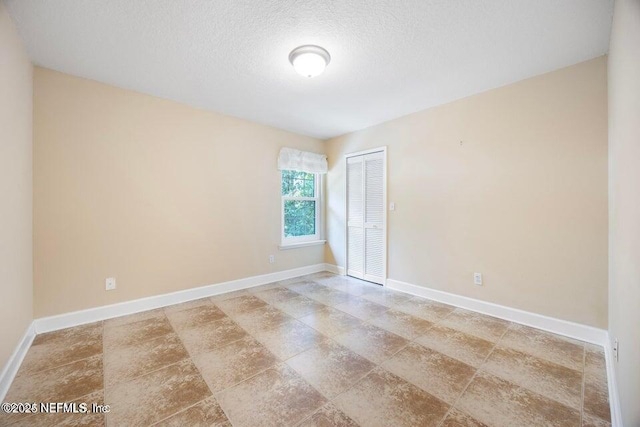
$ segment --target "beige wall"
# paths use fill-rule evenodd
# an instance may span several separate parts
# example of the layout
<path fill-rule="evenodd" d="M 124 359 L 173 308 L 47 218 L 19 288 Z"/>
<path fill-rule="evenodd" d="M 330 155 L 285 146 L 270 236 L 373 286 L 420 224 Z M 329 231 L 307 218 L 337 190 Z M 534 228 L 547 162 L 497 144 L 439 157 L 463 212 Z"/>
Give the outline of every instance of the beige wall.
<path fill-rule="evenodd" d="M 640 345 L 640 127 L 640 0 L 616 0 L 609 54 L 609 195 L 610 268 L 609 273 L 609 316 L 610 338 L 619 340 L 619 360 L 615 365 L 624 426 L 640 426 Z"/>
<path fill-rule="evenodd" d="M 3 3 L 0 2 L 0 296 L 0 372 L 33 319 L 32 304 L 33 287 L 32 264 L 32 65 L 23 47 L 22 43 Z"/>
<path fill-rule="evenodd" d="M 396 210 L 388 214 L 388 277 L 394 279 L 602 328 L 607 327 L 607 115 L 606 58 L 596 59 L 401 118 L 370 128 L 330 140 L 327 146 L 330 164 L 329 181 L 327 262 L 345 266 L 344 209 L 344 153 L 388 145 L 388 200 L 396 203 Z M 473 272 L 484 273 L 484 287 L 473 286 Z"/>
<path fill-rule="evenodd" d="M 275 168 L 279 147 L 287 146 L 319 152 L 324 149 L 321 141 L 264 126 L 36 67 L 34 79 L 34 306 L 36 318 L 323 262 L 323 249 L 319 246 L 278 252 L 280 230 L 280 174 Z M 104 282 L 107 277 L 117 278 L 117 290 L 106 292 Z M 276 254 L 276 264 L 268 264 L 269 254 Z"/>

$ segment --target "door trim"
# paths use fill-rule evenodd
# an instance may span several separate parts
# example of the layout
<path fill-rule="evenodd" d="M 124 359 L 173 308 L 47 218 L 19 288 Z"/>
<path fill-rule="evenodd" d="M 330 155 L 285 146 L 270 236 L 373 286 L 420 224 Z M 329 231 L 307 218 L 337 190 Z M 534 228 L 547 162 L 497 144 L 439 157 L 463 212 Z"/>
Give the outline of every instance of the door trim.
<path fill-rule="evenodd" d="M 387 146 L 381 146 L 381 147 L 354 152 L 344 154 L 344 219 L 345 217 L 344 226 L 345 272 L 348 276 L 348 226 L 347 222 L 348 196 L 347 180 L 348 166 L 347 158 L 354 157 L 380 152 L 383 153 L 383 221 L 384 226 L 383 241 L 383 275 L 382 286 L 386 286 L 388 276 L 387 272 L 388 256 L 388 210 L 387 187 Z"/>

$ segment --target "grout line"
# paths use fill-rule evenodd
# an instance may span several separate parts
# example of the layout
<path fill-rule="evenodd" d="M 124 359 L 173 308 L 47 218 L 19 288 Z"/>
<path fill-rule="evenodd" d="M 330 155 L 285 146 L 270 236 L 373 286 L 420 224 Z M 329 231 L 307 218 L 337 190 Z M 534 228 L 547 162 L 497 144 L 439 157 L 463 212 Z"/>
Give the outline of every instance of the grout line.
<path fill-rule="evenodd" d="M 150 341 L 157 338 L 164 337 L 172 333 L 175 334 L 188 356 L 173 363 L 168 364 L 152 370 L 144 372 L 145 373 L 109 385 L 109 387 L 113 387 L 119 384 L 126 383 L 158 371 L 178 364 L 188 359 L 196 368 L 200 372 L 194 360 L 194 355 L 192 355 L 182 338 L 169 319 L 168 320 L 173 331 L 142 342 Z M 202 324 L 206 325 L 220 321 L 225 318 L 219 319 L 202 323 Z M 228 343 L 225 346 L 232 344 L 244 338 L 244 337 Z M 107 386 L 106 377 L 103 383 L 105 390 Z M 103 376 L 105 371 L 103 367 Z M 234 323 L 232 319 L 228 318 Z M 103 341 L 103 347 L 104 345 L 104 339 Z M 239 327 L 241 326 L 235 324 Z M 204 352 L 200 354 L 207 353 Z"/>
<path fill-rule="evenodd" d="M 475 372 L 471 378 L 467 383 L 458 396 L 438 425 L 438 427 L 441 427 L 443 422 L 444 422 L 453 409 L 459 410 L 456 407 L 456 406 L 463 395 L 476 377 L 478 373 L 497 347 L 499 343 L 509 330 L 510 326 L 508 326 L 497 341 L 494 344 L 491 350 L 479 365 Z"/>
<path fill-rule="evenodd" d="M 231 421 L 228 415 L 225 411 L 223 407 L 217 401 L 216 395 L 218 395 L 226 390 L 230 389 L 259 375 L 260 375 L 268 370 L 273 368 L 278 365 L 286 365 L 283 360 L 282 362 L 279 357 L 274 354 L 257 338 L 254 334 L 250 332 L 245 329 L 234 320 L 225 312 L 225 315 L 230 318 L 230 320 L 240 327 L 240 328 L 246 332 L 249 337 L 257 342 L 266 349 L 275 357 L 277 361 L 272 365 L 266 368 L 259 371 L 247 378 L 234 384 L 228 386 L 216 392 L 213 391 L 209 386 L 196 363 L 193 360 L 193 355 L 192 357 L 187 348 L 187 351 L 190 356 L 191 361 L 198 371 L 200 375 L 207 385 L 212 396 L 225 415 L 228 421 L 231 425 Z M 292 316 L 276 307 L 269 301 L 263 300 L 270 306 L 275 308 L 279 310 L 289 317 L 294 321 L 300 321 L 293 316 Z M 240 340 L 236 340 L 227 344 L 221 348 L 225 347 L 234 343 L 238 342 Z M 285 286 L 279 285 L 283 288 L 285 288 L 302 295 L 295 291 Z M 221 309 L 223 309 L 217 305 L 215 301 L 212 301 L 214 305 Z M 316 408 L 309 417 L 313 415 L 319 408 Z M 254 296 L 259 297 L 254 294 L 250 294 Z M 303 321 L 299 323 L 304 324 Z M 308 417 L 304 419 L 306 420 L 308 418 Z M 278 326 L 276 325 L 274 328 Z M 305 351 L 309 349 L 303 350 Z M 203 352 L 203 354 L 207 352 Z M 189 408 L 185 408 L 185 410 Z M 291 297 L 294 298 L 296 297 Z M 242 339 L 245 337 L 241 338 Z M 196 403 L 197 404 L 200 402 Z"/>
<path fill-rule="evenodd" d="M 374 367 L 356 381 L 350 386 L 341 392 L 332 397 L 333 398 L 327 399 L 332 403 L 334 403 L 335 399 L 354 388 L 373 372 L 375 370 L 380 367 L 380 368 L 384 369 L 379 365 L 374 363 Z"/>
<path fill-rule="evenodd" d="M 275 367 L 284 363 L 280 360 L 276 360 L 276 362 L 269 366 L 256 372 L 250 376 L 246 378 L 223 388 L 217 391 L 210 390 L 214 398 L 221 393 L 247 381 Z M 206 379 L 205 382 L 206 384 Z"/>
<path fill-rule="evenodd" d="M 151 424 L 150 427 L 154 426 L 176 415 L 186 411 L 191 408 L 203 402 L 208 399 L 209 399 L 214 396 L 212 395 L 211 395 L 191 405 L 181 409 L 180 410 L 169 415 Z M 226 417 L 226 412 L 225 415 Z"/>
<path fill-rule="evenodd" d="M 292 426 L 293 427 L 297 427 L 301 425 L 306 421 L 311 419 L 318 411 L 320 409 L 326 405 L 328 403 L 334 404 L 332 402 L 328 401 L 324 404 L 323 405 L 316 409 L 307 416 L 297 423 Z"/>
<path fill-rule="evenodd" d="M 103 330 L 102 335 L 101 344 L 102 350 L 98 353 L 80 359 L 74 360 L 57 365 L 49 367 L 35 371 L 26 374 L 20 372 L 20 370 L 17 371 L 13 381 L 22 376 L 31 377 L 48 371 L 66 366 L 85 360 L 93 358 L 99 355 L 104 356 L 104 324 L 101 320 L 102 325 L 101 326 Z M 27 351 L 27 354 L 33 347 L 41 345 L 42 344 L 37 344 L 34 346 L 33 342 Z M 22 369 L 22 363 L 19 368 Z M 71 329 L 70 327 L 65 329 Z M 44 334 L 51 333 L 48 332 Z M 26 353 L 25 358 L 26 360 Z"/>
<path fill-rule="evenodd" d="M 104 350 L 100 352 L 80 359 L 79 359 L 68 362 L 62 364 L 32 372 L 32 373 L 17 375 L 15 376 L 14 380 L 20 377 L 31 377 L 45 373 L 52 370 L 57 369 L 79 362 L 94 358 L 98 356 L 102 358 L 104 357 Z"/>
<path fill-rule="evenodd" d="M 146 372 L 140 375 L 133 377 L 108 385 L 111 388 L 116 386 L 122 384 L 128 383 L 132 381 L 167 368 L 174 366 L 188 360 L 192 362 L 191 357 L 185 357 L 183 359 Z M 104 387 L 106 391 L 107 385 L 105 382 Z"/>

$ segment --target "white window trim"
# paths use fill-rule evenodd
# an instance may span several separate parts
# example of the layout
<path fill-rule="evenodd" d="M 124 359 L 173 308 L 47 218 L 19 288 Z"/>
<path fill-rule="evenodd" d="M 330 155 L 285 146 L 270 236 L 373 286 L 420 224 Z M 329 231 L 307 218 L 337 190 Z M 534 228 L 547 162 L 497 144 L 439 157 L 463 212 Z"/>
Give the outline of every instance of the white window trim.
<path fill-rule="evenodd" d="M 315 197 L 299 197 L 281 196 L 281 225 L 280 229 L 281 239 L 281 244 L 278 249 L 291 249 L 316 245 L 324 244 L 322 227 L 324 206 L 323 207 L 324 193 L 322 174 L 314 173 L 315 179 Z M 315 231 L 317 232 L 313 235 L 292 237 L 285 237 L 284 232 L 284 226 L 285 222 L 284 217 L 285 211 L 284 206 L 286 200 L 308 200 L 316 202 Z M 280 189 L 282 184 L 282 173 L 280 177 L 281 181 Z"/>
<path fill-rule="evenodd" d="M 280 250 L 285 250 L 292 249 L 301 248 L 319 245 L 324 245 L 326 242 L 326 240 L 315 240 L 317 241 L 312 241 L 306 242 L 281 245 L 279 247 Z"/>

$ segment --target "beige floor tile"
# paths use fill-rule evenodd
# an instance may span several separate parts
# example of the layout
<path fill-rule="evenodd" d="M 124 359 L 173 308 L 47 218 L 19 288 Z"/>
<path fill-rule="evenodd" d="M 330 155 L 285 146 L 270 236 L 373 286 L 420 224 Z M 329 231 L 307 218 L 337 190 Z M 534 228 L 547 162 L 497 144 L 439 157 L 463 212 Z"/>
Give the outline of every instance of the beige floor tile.
<path fill-rule="evenodd" d="M 177 331 L 184 345 L 192 357 L 197 355 L 220 347 L 248 336 L 247 332 L 229 318 L 226 317 L 222 319 L 214 322 L 202 324 L 194 327 Z"/>
<path fill-rule="evenodd" d="M 375 285 L 370 283 L 352 279 L 337 283 L 327 284 L 334 289 L 353 295 L 357 296 L 361 296 L 369 291 L 373 287 L 379 287 L 379 285 Z M 323 283 L 322 281 L 318 283 Z"/>
<path fill-rule="evenodd" d="M 265 305 L 249 312 L 245 312 L 238 314 L 232 315 L 233 320 L 249 333 L 254 334 L 261 331 L 268 330 L 288 321 L 293 320 L 293 318 L 280 310 L 270 305 Z"/>
<path fill-rule="evenodd" d="M 294 285 L 298 283 L 305 282 L 311 282 L 322 279 L 329 276 L 315 276 L 311 274 L 307 274 L 306 276 L 294 277 L 290 279 L 280 280 L 278 282 L 281 286 L 285 286 Z"/>
<path fill-rule="evenodd" d="M 377 364 L 381 363 L 392 356 L 408 344 L 410 342 L 402 337 L 385 330 L 369 324 L 362 324 L 349 329 L 347 332 L 334 336 L 334 339 L 339 343 Z"/>
<path fill-rule="evenodd" d="M 57 344 L 62 343 L 73 343 L 77 341 L 84 341 L 91 340 L 95 336 L 101 339 L 103 327 L 103 322 L 95 322 L 89 324 L 63 329 L 51 332 L 43 333 L 37 335 L 32 342 L 32 346 Z"/>
<path fill-rule="evenodd" d="M 167 316 L 173 328 L 177 330 L 190 328 L 201 324 L 215 321 L 226 317 L 226 314 L 218 307 L 212 304 L 204 304 L 202 305 L 178 311 L 172 311 L 167 313 Z"/>
<path fill-rule="evenodd" d="M 263 300 L 267 302 L 272 304 L 290 299 L 301 295 L 285 287 L 275 287 L 270 289 L 254 293 L 254 295 Z"/>
<path fill-rule="evenodd" d="M 291 358 L 285 362 L 326 397 L 331 398 L 351 387 L 355 382 L 362 378 L 373 369 L 376 365 L 343 346 L 327 338 L 326 338 L 310 349 Z"/>
<path fill-rule="evenodd" d="M 236 298 L 242 296 L 250 296 L 251 294 L 248 290 L 244 289 L 242 290 L 235 291 L 223 293 L 210 297 L 209 299 L 214 303 Z"/>
<path fill-rule="evenodd" d="M 453 405 L 475 373 L 476 369 L 464 363 L 433 350 L 424 347 L 415 343 L 411 343 L 393 357 L 382 364 L 385 369 L 401 377 L 447 403 Z"/>
<path fill-rule="evenodd" d="M 306 316 L 325 306 L 325 305 L 318 302 L 303 295 L 298 295 L 296 297 L 282 301 L 272 303 L 272 305 L 293 317 L 298 318 Z"/>
<path fill-rule="evenodd" d="M 30 375 L 23 375 L 15 378 L 4 400 L 6 402 L 68 402 L 103 389 L 103 371 L 102 354 Z"/>
<path fill-rule="evenodd" d="M 334 307 L 355 317 L 366 320 L 377 318 L 390 309 L 385 306 L 378 304 L 356 296 L 352 296 L 346 302 L 336 305 Z"/>
<path fill-rule="evenodd" d="M 278 282 L 273 282 L 267 284 L 248 288 L 245 290 L 251 294 L 255 295 L 256 293 L 260 293 L 269 290 L 277 288 L 281 288 L 285 286 L 282 283 Z"/>
<path fill-rule="evenodd" d="M 392 307 L 396 309 L 432 322 L 436 322 L 448 315 L 454 310 L 454 307 L 418 297 L 413 297 L 408 300 L 399 302 Z"/>
<path fill-rule="evenodd" d="M 173 332 L 173 328 L 164 314 L 160 316 L 153 317 L 131 323 L 116 325 L 110 325 L 105 323 L 104 334 L 104 351 L 109 351 L 118 347 L 134 345 L 144 341 L 159 337 L 167 334 Z"/>
<path fill-rule="evenodd" d="M 151 371 L 173 364 L 189 357 L 187 352 L 177 334 L 173 333 L 174 332 L 149 340 L 144 341 L 127 346 L 122 346 L 116 347 L 105 352 L 104 357 L 104 365 L 105 381 L 107 385 L 113 385 L 120 382 L 126 381 L 145 374 Z"/>
<path fill-rule="evenodd" d="M 582 370 L 584 346 L 582 342 L 563 337 L 558 335 L 532 328 L 527 326 L 512 323 L 510 327 L 502 338 L 500 344 L 564 366 L 576 370 Z"/>
<path fill-rule="evenodd" d="M 599 379 L 606 380 L 606 362 L 603 347 L 591 344 L 585 344 L 584 365 L 585 375 L 587 380 Z"/>
<path fill-rule="evenodd" d="M 381 287 L 380 289 L 374 288 L 376 289 L 367 288 L 363 294 L 362 297 L 373 302 L 389 307 L 394 307 L 407 301 L 413 297 L 410 295 L 386 289 Z"/>
<path fill-rule="evenodd" d="M 285 365 L 277 365 L 243 382 L 216 395 L 218 401 L 234 427 L 255 426 L 292 426 L 302 421 L 326 403 L 326 399 L 290 368 Z"/>
<path fill-rule="evenodd" d="M 334 336 L 345 332 L 364 323 L 362 321 L 352 316 L 334 308 L 325 306 L 300 319 L 299 320 L 324 334 L 328 336 Z"/>
<path fill-rule="evenodd" d="M 111 426 L 119 426 L 148 425 L 166 418 L 195 404 L 211 395 L 210 391 L 194 365 L 189 359 L 126 382 L 120 383 L 114 386 L 107 386 L 105 390 L 105 402 L 111 406 L 111 410 L 107 416 L 107 423 Z"/>
<path fill-rule="evenodd" d="M 481 369 L 501 378 L 540 394 L 572 408 L 580 410 L 582 389 L 582 373 L 525 353 L 498 345 L 491 354 Z"/>
<path fill-rule="evenodd" d="M 223 310 L 227 315 L 232 316 L 247 313 L 258 308 L 265 306 L 267 303 L 261 299 L 253 295 L 243 295 L 238 297 L 221 301 L 216 301 L 215 304 Z"/>
<path fill-rule="evenodd" d="M 466 310 L 457 308 L 438 324 L 490 341 L 495 342 L 500 339 L 511 323 L 501 319 L 476 313 Z"/>
<path fill-rule="evenodd" d="M 296 292 L 301 294 L 308 295 L 321 294 L 329 292 L 336 292 L 336 290 L 333 286 L 329 286 L 318 281 L 312 281 L 308 282 L 303 282 L 287 286 L 292 290 Z"/>
<path fill-rule="evenodd" d="M 231 427 L 231 425 L 215 398 L 210 397 L 154 425 L 158 427 L 181 427 L 196 426 L 219 427 Z"/>
<path fill-rule="evenodd" d="M 211 305 L 213 304 L 210 298 L 206 297 L 208 298 L 203 298 L 182 303 L 171 305 L 163 308 L 165 314 L 175 312 L 191 309 L 197 307 Z"/>
<path fill-rule="evenodd" d="M 318 410 L 310 417 L 296 427 L 358 427 L 358 424 L 337 408 L 331 403 L 327 403 Z"/>
<path fill-rule="evenodd" d="M 479 367 L 485 360 L 495 345 L 494 343 L 471 335 L 466 334 L 457 330 L 437 325 L 435 325 L 421 336 L 416 338 L 415 341 L 424 346 L 440 352 L 475 367 Z"/>
<path fill-rule="evenodd" d="M 487 373 L 479 371 L 469 386 L 457 402 L 455 407 L 477 420 L 489 426 L 501 427 L 530 426 L 570 427 L 580 425 L 580 412 L 533 392 Z"/>
<path fill-rule="evenodd" d="M 447 412 L 449 406 L 445 403 L 421 389 L 382 368 L 378 367 L 353 387 L 336 397 L 333 402 L 344 413 L 360 425 L 370 427 L 437 426 Z"/>
<path fill-rule="evenodd" d="M 312 280 L 319 284 L 326 286 L 334 287 L 342 284 L 353 283 L 369 283 L 359 280 L 360 279 L 355 279 L 349 276 L 339 275 L 331 275 L 327 276 L 313 279 Z"/>
<path fill-rule="evenodd" d="M 582 427 L 611 427 L 611 423 L 609 421 L 603 420 L 594 416 L 590 415 L 587 413 L 583 413 L 582 420 Z"/>
<path fill-rule="evenodd" d="M 102 427 L 106 426 L 105 414 L 83 414 L 61 413 L 48 414 L 44 413 L 39 413 L 25 418 L 21 418 L 16 422 L 9 425 L 12 427 L 63 427 L 69 426 L 78 427 Z M 3 424 L 3 419 L 0 413 L 0 426 L 4 426 L 10 424 Z"/>
<path fill-rule="evenodd" d="M 326 287 L 323 291 L 319 292 L 312 292 L 305 295 L 310 298 L 315 300 L 323 304 L 336 307 L 335 306 L 346 303 L 355 298 L 359 298 L 357 296 L 344 292 L 328 287 Z"/>
<path fill-rule="evenodd" d="M 28 375 L 100 354 L 103 350 L 103 322 L 98 322 L 90 324 L 37 335 L 34 340 L 19 370 L 18 375 Z"/>
<path fill-rule="evenodd" d="M 311 294 L 325 291 L 328 287 L 312 281 L 303 280 L 298 282 L 293 283 L 286 285 L 286 287 L 300 294 L 307 296 Z"/>
<path fill-rule="evenodd" d="M 281 360 L 285 360 L 297 354 L 310 348 L 322 340 L 325 337 L 319 332 L 307 325 L 297 320 L 291 319 L 273 328 L 256 331 L 253 336 Z"/>
<path fill-rule="evenodd" d="M 149 310 L 129 315 L 121 316 L 105 320 L 104 323 L 105 329 L 112 327 L 114 327 L 149 319 L 156 317 L 164 317 L 165 313 L 163 308 L 157 308 L 159 309 Z"/>
<path fill-rule="evenodd" d="M 588 375 L 585 376 L 584 393 L 584 401 L 583 405 L 584 413 L 591 415 L 606 421 L 611 421 L 610 411 L 610 407 L 608 391 L 607 379 L 597 378 L 590 379 Z"/>
<path fill-rule="evenodd" d="M 328 271 L 319 271 L 321 272 L 312 273 L 307 275 L 301 276 L 300 277 L 310 280 L 316 280 L 328 277 L 332 277 L 337 275 L 336 274 Z"/>
<path fill-rule="evenodd" d="M 194 357 L 194 361 L 204 379 L 212 392 L 218 392 L 230 387 L 276 364 L 278 360 L 270 351 L 253 338 L 248 336 L 242 339 Z"/>
<path fill-rule="evenodd" d="M 441 427 L 490 427 L 474 419 L 470 416 L 454 408 L 452 408 L 445 419 L 441 425 Z"/>
<path fill-rule="evenodd" d="M 414 316 L 392 308 L 374 318 L 370 318 L 368 322 L 374 325 L 411 340 L 419 336 L 424 334 L 433 326 L 432 322 Z"/>

